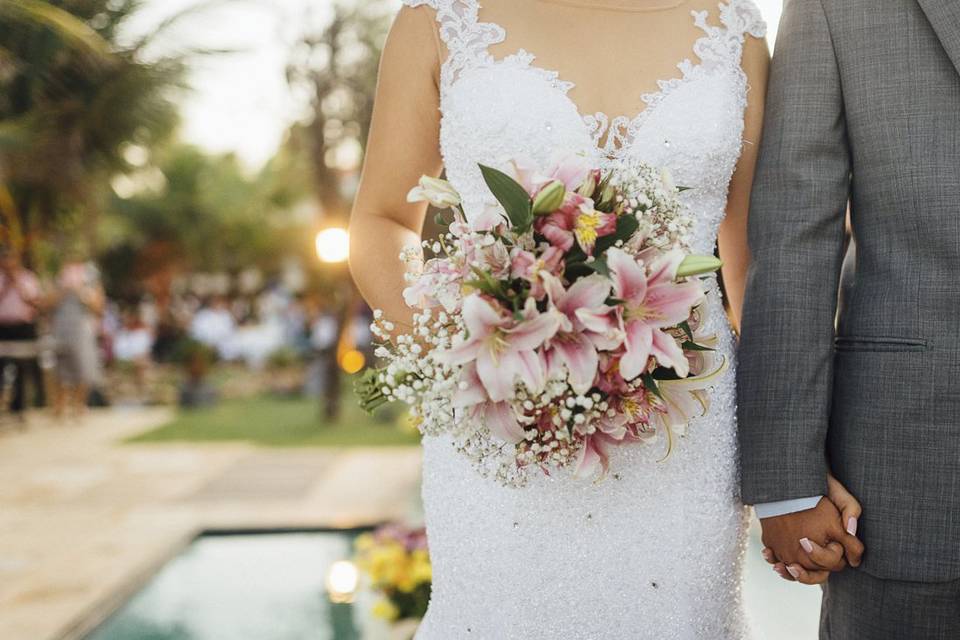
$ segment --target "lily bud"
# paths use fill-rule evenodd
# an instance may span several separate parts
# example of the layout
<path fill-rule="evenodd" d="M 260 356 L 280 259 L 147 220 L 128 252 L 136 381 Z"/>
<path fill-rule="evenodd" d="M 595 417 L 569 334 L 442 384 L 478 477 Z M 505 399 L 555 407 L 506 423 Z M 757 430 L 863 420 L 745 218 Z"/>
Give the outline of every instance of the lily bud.
<path fill-rule="evenodd" d="M 612 202 L 616 194 L 616 190 L 614 186 L 608 183 L 604 188 L 599 202 L 606 203 Z"/>
<path fill-rule="evenodd" d="M 542 188 L 534 199 L 532 206 L 532 211 L 534 215 L 543 215 L 555 212 L 563 203 L 566 195 L 566 189 L 563 183 L 558 180 L 554 180 Z"/>
<path fill-rule="evenodd" d="M 459 194 L 450 183 L 444 180 L 427 176 L 422 176 L 417 186 L 410 190 L 407 196 L 407 202 L 418 202 L 425 201 L 439 208 L 449 208 L 459 205 L 461 201 Z"/>
<path fill-rule="evenodd" d="M 595 171 L 590 171 L 577 191 L 578 194 L 584 197 L 591 197 L 596 189 L 598 182 L 598 173 Z"/>
<path fill-rule="evenodd" d="M 714 272 L 718 270 L 722 267 L 723 262 L 713 256 L 693 255 L 686 257 L 679 266 L 676 274 L 678 278 L 695 276 Z"/>

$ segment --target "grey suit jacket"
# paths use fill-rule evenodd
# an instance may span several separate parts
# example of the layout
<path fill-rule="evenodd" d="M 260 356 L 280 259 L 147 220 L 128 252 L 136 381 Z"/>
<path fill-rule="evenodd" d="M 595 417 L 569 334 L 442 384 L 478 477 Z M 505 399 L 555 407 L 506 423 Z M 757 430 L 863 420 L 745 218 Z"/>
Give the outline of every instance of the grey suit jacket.
<path fill-rule="evenodd" d="M 742 496 L 747 504 L 824 494 L 827 465 L 864 505 L 860 534 L 867 548 L 863 568 L 875 576 L 905 580 L 942 581 L 960 577 L 960 0 L 788 0 L 773 62 L 762 145 L 750 212 L 750 244 L 752 255 L 739 355 L 739 427 L 742 462 Z M 854 271 L 837 306 L 848 199 L 857 248 Z"/>

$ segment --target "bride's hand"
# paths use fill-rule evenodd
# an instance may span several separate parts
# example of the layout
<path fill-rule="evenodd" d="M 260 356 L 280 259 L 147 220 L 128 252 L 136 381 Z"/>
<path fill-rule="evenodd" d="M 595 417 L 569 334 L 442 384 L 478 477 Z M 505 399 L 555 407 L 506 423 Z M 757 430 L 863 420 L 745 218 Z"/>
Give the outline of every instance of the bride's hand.
<path fill-rule="evenodd" d="M 861 505 L 853 495 L 830 473 L 828 473 L 828 497 L 840 511 L 844 527 L 848 533 L 855 536 L 857 532 L 859 518 L 862 512 Z"/>
<path fill-rule="evenodd" d="M 828 492 L 827 497 L 837 508 L 840 512 L 843 525 L 847 532 L 855 536 L 857 532 L 859 518 L 862 512 L 862 508 L 859 502 L 832 474 L 828 472 Z M 783 579 L 790 581 L 796 581 L 806 584 L 823 584 L 829 577 L 830 571 L 808 571 L 798 564 L 787 565 L 779 561 L 771 549 L 765 547 L 762 552 L 763 557 Z M 835 542 L 831 542 L 828 546 L 840 546 Z"/>

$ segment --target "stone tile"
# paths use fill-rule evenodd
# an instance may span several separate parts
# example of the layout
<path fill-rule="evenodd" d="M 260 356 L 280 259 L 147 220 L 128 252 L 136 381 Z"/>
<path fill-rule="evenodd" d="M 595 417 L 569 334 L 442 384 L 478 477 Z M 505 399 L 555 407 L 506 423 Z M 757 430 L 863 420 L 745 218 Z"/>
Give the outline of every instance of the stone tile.
<path fill-rule="evenodd" d="M 337 455 L 329 452 L 318 451 L 306 454 L 281 452 L 258 453 L 247 456 L 237 461 L 186 499 L 198 502 L 227 502 L 253 500 L 296 500 L 304 497 L 328 470 Z"/>

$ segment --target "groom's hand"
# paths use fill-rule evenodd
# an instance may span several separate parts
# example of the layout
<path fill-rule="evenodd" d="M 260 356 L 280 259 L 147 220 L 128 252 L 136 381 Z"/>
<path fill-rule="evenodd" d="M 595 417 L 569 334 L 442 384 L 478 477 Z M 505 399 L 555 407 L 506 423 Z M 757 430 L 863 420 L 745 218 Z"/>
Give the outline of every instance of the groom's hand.
<path fill-rule="evenodd" d="M 823 498 L 813 509 L 760 520 L 763 530 L 763 542 L 783 577 L 796 579 L 802 582 L 812 584 L 824 581 L 829 572 L 843 570 L 847 564 L 859 566 L 863 550 L 863 544 L 843 527 L 841 513 L 829 499 Z"/>

